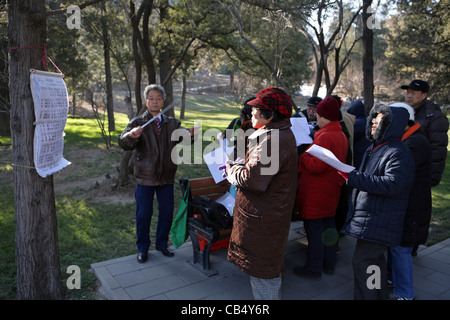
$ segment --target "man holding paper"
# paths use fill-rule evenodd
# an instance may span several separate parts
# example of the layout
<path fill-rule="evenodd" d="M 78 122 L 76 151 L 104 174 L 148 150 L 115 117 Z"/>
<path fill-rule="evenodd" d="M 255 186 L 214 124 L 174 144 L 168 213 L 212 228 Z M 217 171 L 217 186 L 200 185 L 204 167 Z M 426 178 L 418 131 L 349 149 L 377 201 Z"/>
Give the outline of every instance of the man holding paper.
<path fill-rule="evenodd" d="M 299 181 L 297 189 L 296 204 L 299 212 L 304 221 L 304 226 L 308 242 L 307 258 L 305 266 L 298 266 L 294 268 L 294 274 L 301 277 L 319 279 L 322 272 L 333 273 L 336 262 L 336 247 L 337 235 L 334 218 L 339 200 L 342 186 L 345 181 L 338 173 L 336 169 L 308 152 L 304 152 L 300 158 L 299 163 Z M 348 142 L 339 122 L 340 107 L 336 99 L 329 97 L 319 103 L 316 109 L 316 115 L 320 129 L 315 133 L 313 144 L 324 148 L 335 155 L 338 163 L 345 162 L 347 156 Z"/>
<path fill-rule="evenodd" d="M 180 121 L 161 113 L 166 95 L 164 87 L 154 84 L 146 87 L 144 93 L 147 110 L 144 114 L 131 120 L 119 138 L 119 145 L 125 150 L 134 150 L 134 174 L 137 183 L 135 192 L 136 204 L 136 221 L 138 254 L 137 259 L 140 264 L 147 260 L 147 254 L 150 244 L 150 239 L 149 235 L 151 219 L 153 214 L 153 200 L 155 192 L 157 197 L 159 213 L 155 247 L 166 256 L 170 257 L 174 255 L 167 247 L 169 234 L 172 222 L 174 206 L 174 180 L 177 168 L 171 156 L 171 151 L 179 141 L 172 141 L 171 137 L 173 132 L 181 127 Z M 194 127 L 188 131 L 192 137 L 196 134 Z"/>

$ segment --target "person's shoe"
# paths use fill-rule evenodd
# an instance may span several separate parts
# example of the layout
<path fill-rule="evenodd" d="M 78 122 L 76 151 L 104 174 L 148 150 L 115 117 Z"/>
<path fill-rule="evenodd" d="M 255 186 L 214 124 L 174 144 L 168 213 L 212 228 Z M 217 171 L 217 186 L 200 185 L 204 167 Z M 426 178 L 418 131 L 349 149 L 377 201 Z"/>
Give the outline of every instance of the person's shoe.
<path fill-rule="evenodd" d="M 156 248 L 156 250 L 162 252 L 163 255 L 169 257 L 173 257 L 174 255 L 173 251 L 172 253 L 167 247 L 165 248 Z"/>
<path fill-rule="evenodd" d="M 137 256 L 137 260 L 139 263 L 143 263 L 147 261 L 148 256 L 147 252 L 139 252 Z"/>
<path fill-rule="evenodd" d="M 392 294 L 387 298 L 390 300 L 415 300 L 415 297 L 409 298 L 403 297 L 396 294 Z"/>
<path fill-rule="evenodd" d="M 334 267 L 324 266 L 323 267 L 323 272 L 329 275 L 333 275 L 335 273 L 335 269 Z"/>
<path fill-rule="evenodd" d="M 321 278 L 321 273 L 319 272 L 315 272 L 308 270 L 305 266 L 301 267 L 300 266 L 296 266 L 293 271 L 295 275 L 299 276 L 300 277 L 307 278 L 315 280 L 320 280 Z"/>

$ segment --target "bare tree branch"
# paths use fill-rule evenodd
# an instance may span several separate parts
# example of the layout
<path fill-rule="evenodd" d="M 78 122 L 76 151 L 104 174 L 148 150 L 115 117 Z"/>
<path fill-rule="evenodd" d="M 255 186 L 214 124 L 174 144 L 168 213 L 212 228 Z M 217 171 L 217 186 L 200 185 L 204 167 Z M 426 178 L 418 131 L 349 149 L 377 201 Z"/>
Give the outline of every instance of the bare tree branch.
<path fill-rule="evenodd" d="M 231 8 L 221 1 L 220 2 L 223 7 L 229 12 L 233 19 L 236 23 L 238 27 L 238 32 L 241 38 L 253 49 L 260 60 L 269 70 L 276 81 L 282 86 L 285 91 L 289 94 L 289 90 L 284 83 L 279 77 L 277 73 L 261 53 L 259 49 L 255 46 L 251 40 L 250 40 L 244 35 L 242 17 L 241 19 L 239 11 L 234 4 L 236 15 Z M 292 100 L 294 109 L 298 112 L 298 108 Z"/>

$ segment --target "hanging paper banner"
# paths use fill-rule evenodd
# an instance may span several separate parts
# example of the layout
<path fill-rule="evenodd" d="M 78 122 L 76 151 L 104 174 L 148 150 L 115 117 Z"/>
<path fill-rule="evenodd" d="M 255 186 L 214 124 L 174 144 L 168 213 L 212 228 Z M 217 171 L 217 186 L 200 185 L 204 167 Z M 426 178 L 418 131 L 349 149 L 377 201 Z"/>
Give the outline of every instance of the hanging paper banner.
<path fill-rule="evenodd" d="M 64 131 L 66 124 L 69 107 L 69 103 L 67 90 L 62 74 L 42 71 L 31 69 L 30 82 L 34 105 L 35 116 L 36 120 L 35 124 L 34 145 L 34 161 L 36 169 L 39 175 L 44 178 L 68 166 L 70 162 L 63 158 L 64 138 Z"/>

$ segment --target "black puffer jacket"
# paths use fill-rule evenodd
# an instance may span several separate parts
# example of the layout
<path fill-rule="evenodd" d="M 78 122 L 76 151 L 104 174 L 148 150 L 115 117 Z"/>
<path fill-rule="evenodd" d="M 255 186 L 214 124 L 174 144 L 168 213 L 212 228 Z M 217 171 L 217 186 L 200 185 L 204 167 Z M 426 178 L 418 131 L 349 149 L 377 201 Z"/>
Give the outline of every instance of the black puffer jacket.
<path fill-rule="evenodd" d="M 447 154 L 448 136 L 449 122 L 447 118 L 443 113 L 438 105 L 432 101 L 425 99 L 415 110 L 415 121 L 419 123 L 424 131 L 425 135 L 428 139 L 431 145 L 432 159 L 431 180 L 432 186 L 438 185 L 441 179 L 443 171 L 444 171 Z"/>
<path fill-rule="evenodd" d="M 344 233 L 366 241 L 379 243 L 388 246 L 396 246 L 400 244 L 403 231 L 404 219 L 408 203 L 408 197 L 414 178 L 414 161 L 411 153 L 407 146 L 400 139 L 403 135 L 409 116 L 405 108 L 392 108 L 383 106 L 372 108 L 367 121 L 367 137 L 374 142 L 371 148 L 368 148 L 364 156 L 359 170 L 353 170 L 348 177 L 348 186 L 353 188 L 346 225 L 344 227 Z M 372 119 L 380 112 L 384 115 L 373 137 L 371 133 Z"/>
<path fill-rule="evenodd" d="M 412 153 L 415 164 L 415 172 L 416 176 L 412 187 L 409 196 L 408 206 L 405 218 L 403 235 L 401 245 L 411 247 L 425 243 L 428 237 L 428 232 L 431 216 L 432 208 L 431 185 L 431 149 L 430 144 L 420 128 L 407 138 L 404 141 Z"/>

